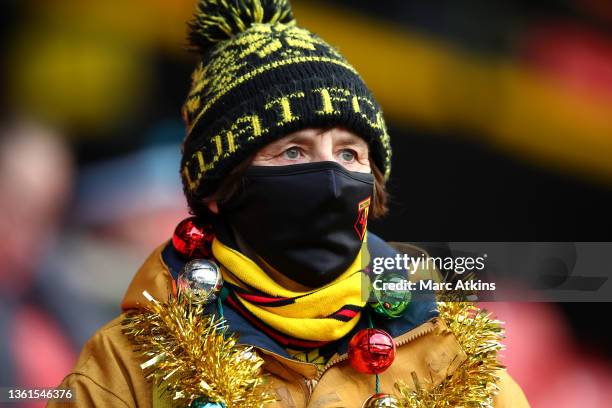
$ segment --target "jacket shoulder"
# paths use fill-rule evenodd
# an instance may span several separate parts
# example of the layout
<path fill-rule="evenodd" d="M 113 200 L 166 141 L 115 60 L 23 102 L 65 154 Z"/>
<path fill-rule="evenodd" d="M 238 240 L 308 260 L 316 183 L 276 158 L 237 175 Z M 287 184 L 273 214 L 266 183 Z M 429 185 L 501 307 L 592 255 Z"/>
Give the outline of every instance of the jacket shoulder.
<path fill-rule="evenodd" d="M 529 408 L 530 406 L 521 388 L 505 369 L 501 369 L 498 373 L 499 380 L 497 384 L 499 389 L 498 393 L 494 398 L 494 408 Z"/>
<path fill-rule="evenodd" d="M 123 406 L 127 407 L 150 406 L 151 402 L 151 388 L 143 376 L 139 360 L 127 338 L 123 335 L 121 323 L 125 316 L 121 314 L 96 332 L 85 344 L 74 368 L 64 379 L 59 388 L 70 388 L 74 391 L 76 405 L 80 407 L 109 406 Z M 57 403 L 47 405 L 53 407 L 63 407 Z"/>

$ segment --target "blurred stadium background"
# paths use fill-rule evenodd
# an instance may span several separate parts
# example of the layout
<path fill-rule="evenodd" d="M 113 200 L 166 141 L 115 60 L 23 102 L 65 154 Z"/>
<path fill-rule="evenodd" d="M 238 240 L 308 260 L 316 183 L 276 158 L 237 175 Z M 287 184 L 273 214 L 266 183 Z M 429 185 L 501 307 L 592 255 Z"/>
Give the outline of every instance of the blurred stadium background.
<path fill-rule="evenodd" d="M 119 301 L 137 267 L 152 248 L 168 238 L 177 222 L 187 214 L 178 177 L 179 145 L 184 135 L 179 110 L 186 93 L 195 59 L 185 51 L 185 24 L 194 8 L 194 0 L 4 0 L 0 7 L 1 53 L 0 90 L 0 214 L 0 384 L 28 387 L 55 386 L 70 369 L 83 343 L 99 327 L 119 312 Z M 610 241 L 612 198 L 612 3 L 607 0 L 469 1 L 348 0 L 320 1 L 293 0 L 297 21 L 338 47 L 363 76 L 384 108 L 394 147 L 391 216 L 372 225 L 373 230 L 389 240 L 414 241 Z M 489 306 L 508 324 L 506 363 L 535 407 L 612 407 L 612 374 L 608 304 L 493 304 Z"/>

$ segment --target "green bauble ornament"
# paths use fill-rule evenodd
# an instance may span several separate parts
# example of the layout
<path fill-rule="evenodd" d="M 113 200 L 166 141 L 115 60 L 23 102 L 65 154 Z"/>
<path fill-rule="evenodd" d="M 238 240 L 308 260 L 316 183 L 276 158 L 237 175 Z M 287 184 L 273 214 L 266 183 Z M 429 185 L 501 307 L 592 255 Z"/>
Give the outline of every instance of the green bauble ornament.
<path fill-rule="evenodd" d="M 189 408 L 226 408 L 226 406 L 224 403 L 212 402 L 204 398 L 199 398 L 195 400 L 190 404 Z"/>
<path fill-rule="evenodd" d="M 373 311 L 378 315 L 390 319 L 402 316 L 405 312 L 411 300 L 412 295 L 410 290 L 405 287 L 406 278 L 400 274 L 394 273 L 385 273 L 380 275 L 374 280 L 372 293 L 374 298 L 369 304 Z"/>

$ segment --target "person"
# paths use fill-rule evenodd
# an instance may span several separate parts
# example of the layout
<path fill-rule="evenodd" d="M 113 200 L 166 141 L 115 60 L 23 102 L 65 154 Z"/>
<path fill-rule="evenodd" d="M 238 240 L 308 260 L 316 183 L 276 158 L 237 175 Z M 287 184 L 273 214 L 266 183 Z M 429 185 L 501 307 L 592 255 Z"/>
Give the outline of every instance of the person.
<path fill-rule="evenodd" d="M 362 293 L 364 277 L 371 277 L 369 262 L 373 257 L 393 257 L 399 252 L 367 229 L 368 217 L 381 217 L 387 212 L 385 184 L 391 170 L 391 146 L 382 111 L 356 70 L 331 45 L 296 24 L 287 0 L 199 0 L 190 28 L 189 41 L 201 58 L 192 76 L 192 85 L 183 109 L 187 131 L 180 170 L 186 199 L 195 217 L 181 222 L 173 239 L 158 247 L 135 275 L 121 305 L 124 312 L 96 333 L 84 347 L 76 366 L 59 387 L 74 389 L 77 406 L 147 407 L 222 406 L 326 407 L 397 406 L 471 405 L 519 408 L 529 406 L 520 388 L 499 365 L 495 351 L 501 347 L 495 322 L 487 320 L 472 307 L 438 303 L 431 296 L 395 304 L 401 312 L 377 314 Z M 176 294 L 193 284 L 197 267 L 214 271 L 218 266 L 224 287 L 219 293 L 217 284 L 199 290 L 217 297 L 205 306 L 205 315 L 222 314 L 226 332 L 221 338 L 191 306 L 172 316 L 170 308 L 183 304 Z M 270 393 L 258 403 L 251 384 L 261 384 L 246 366 L 251 362 L 266 375 L 262 383 Z M 239 336 L 240 344 L 253 346 L 233 355 L 234 343 L 223 343 L 229 334 Z M 193 230 L 206 236 L 196 249 L 189 240 Z M 196 356 L 189 364 L 171 365 L 191 352 Z M 471 323 L 476 312 L 487 324 L 488 329 Z M 165 324 L 179 330 L 170 335 L 160 327 Z M 166 344 L 166 350 L 156 354 L 151 348 Z M 51 402 L 49 407 L 67 406 L 71 403 Z M 147 370 L 156 367 L 162 370 L 151 376 Z M 206 376 L 205 370 L 222 374 Z"/>
<path fill-rule="evenodd" d="M 0 127 L 0 190 L 4 193 L 0 205 L 0 232 L 3 238 L 0 253 L 3 263 L 0 269 L 0 329 L 3 334 L 0 340 L 0 385 L 21 388 L 50 387 L 56 385 L 76 361 L 76 348 L 73 343 L 74 339 L 66 328 L 65 321 L 52 312 L 56 304 L 46 295 L 55 289 L 47 285 L 49 272 L 46 268 L 50 253 L 55 247 L 63 232 L 63 219 L 72 191 L 73 169 L 72 157 L 64 140 L 52 130 L 37 123 L 17 118 L 11 118 Z M 22 402 L 24 408 L 36 406 L 36 402 Z"/>

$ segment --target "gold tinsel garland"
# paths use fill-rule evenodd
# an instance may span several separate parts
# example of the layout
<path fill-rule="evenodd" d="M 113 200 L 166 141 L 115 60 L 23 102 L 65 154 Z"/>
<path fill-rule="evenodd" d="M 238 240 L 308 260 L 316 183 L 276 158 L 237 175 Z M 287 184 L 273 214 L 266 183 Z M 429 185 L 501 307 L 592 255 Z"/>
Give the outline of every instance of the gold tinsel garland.
<path fill-rule="evenodd" d="M 199 399 L 224 404 L 227 408 L 260 407 L 274 400 L 265 386 L 265 379 L 261 369 L 263 361 L 252 348 L 237 344 L 237 338 L 233 334 L 228 335 L 223 319 L 204 314 L 204 306 L 193 293 L 184 293 L 179 290 L 177 296 L 170 295 L 166 303 L 159 302 L 146 291 L 142 293 L 149 302 L 145 309 L 128 313 L 123 323 L 124 327 L 123 332 L 135 346 L 135 350 L 147 359 L 141 366 L 145 373 L 145 378 L 158 386 L 174 400 L 186 406 Z"/>
<path fill-rule="evenodd" d="M 497 383 L 499 379 L 497 375 L 498 370 L 503 368 L 498 359 L 498 352 L 504 348 L 501 342 L 503 335 L 503 328 L 501 322 L 493 319 L 489 313 L 478 308 L 472 302 L 438 302 L 440 316 L 446 323 L 467 355 L 467 359 L 448 377 L 439 384 L 428 390 L 423 389 L 419 379 L 413 378 L 415 387 L 408 387 L 404 381 L 395 382 L 395 387 L 399 393 L 398 398 L 400 408 L 470 407 L 493 408 L 493 398 L 498 392 Z"/>
<path fill-rule="evenodd" d="M 123 323 L 124 333 L 135 346 L 135 350 L 147 359 L 141 366 L 145 373 L 145 379 L 152 381 L 174 400 L 188 407 L 194 401 L 202 399 L 223 404 L 228 408 L 261 407 L 274 400 L 265 385 L 265 379 L 261 369 L 263 361 L 251 347 L 239 345 L 235 336 L 227 334 L 223 319 L 205 314 L 203 304 L 191 293 L 179 293 L 175 296 L 170 295 L 166 303 L 161 303 L 145 291 L 144 295 L 149 302 L 146 308 L 128 313 Z M 493 408 L 493 398 L 497 392 L 498 370 L 503 368 L 498 359 L 498 351 L 502 350 L 503 329 L 501 323 L 470 302 L 438 302 L 439 313 L 467 355 L 467 359 L 448 377 L 439 384 L 427 390 L 421 386 L 427 379 L 413 378 L 414 387 L 409 387 L 401 379 L 395 383 L 399 407 L 407 408 L 458 407 L 472 407 Z"/>

